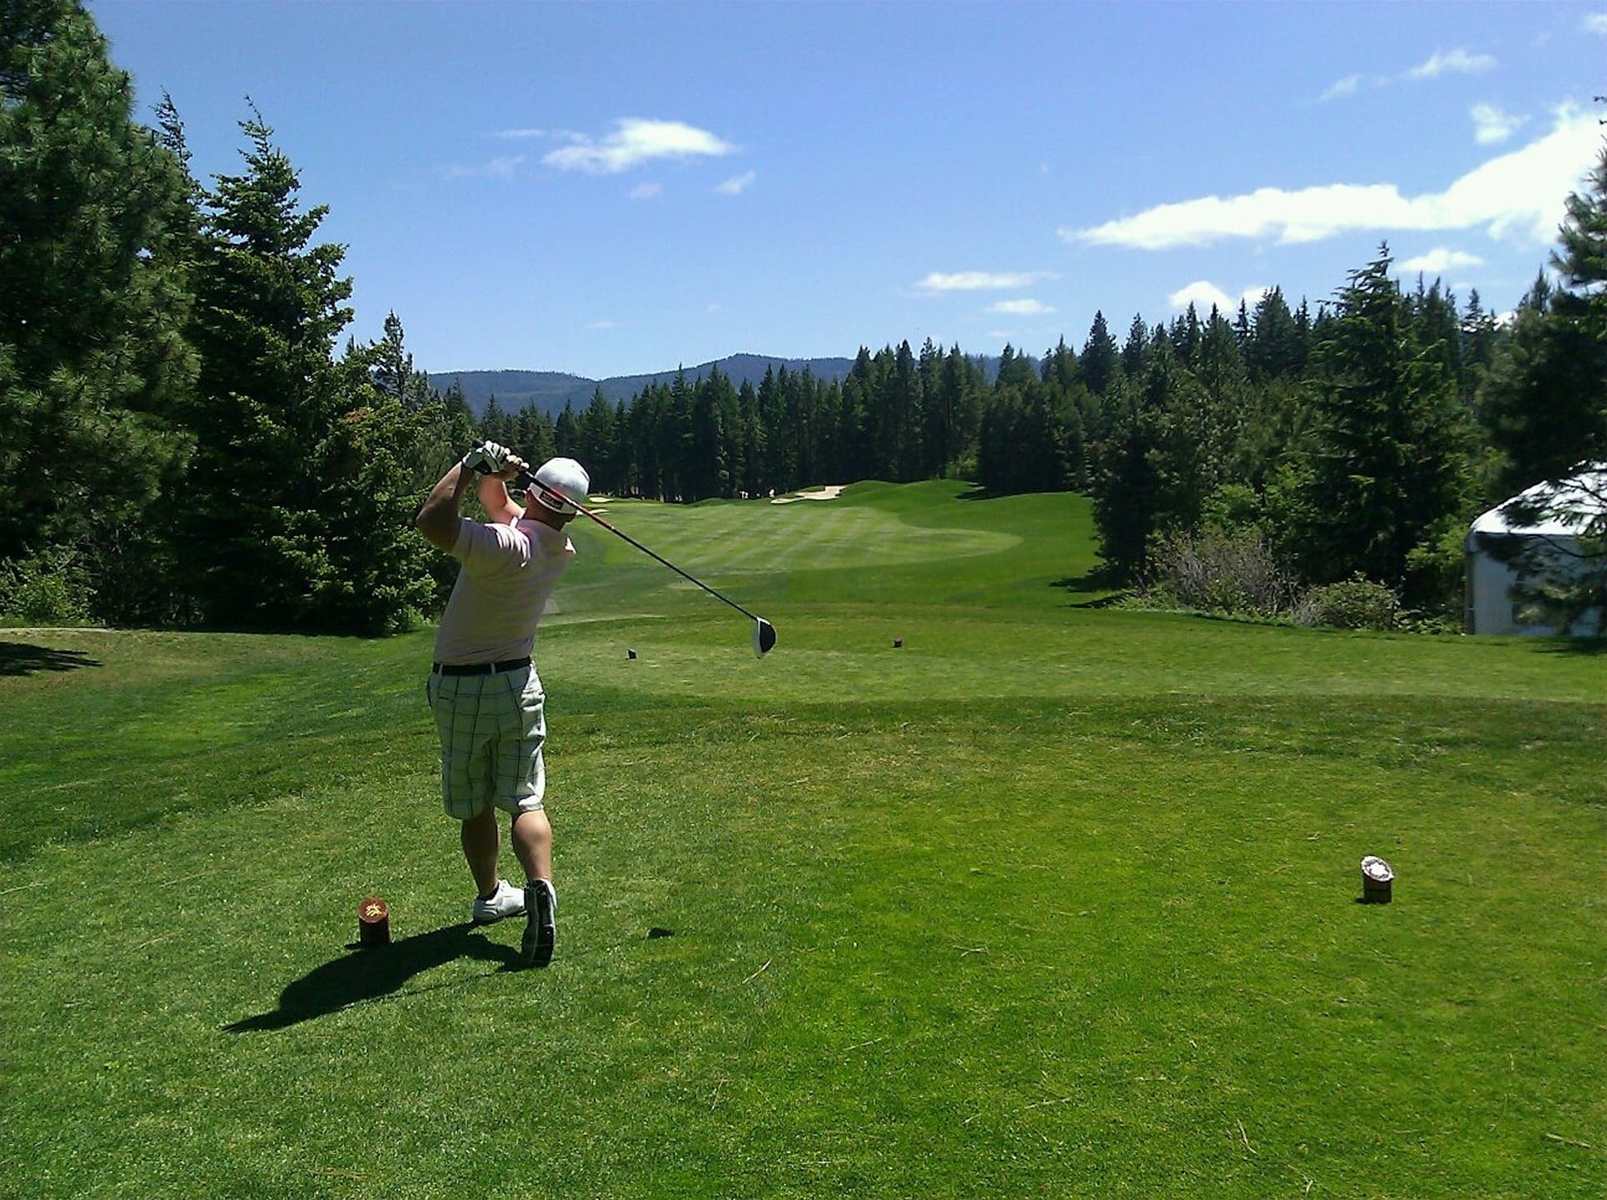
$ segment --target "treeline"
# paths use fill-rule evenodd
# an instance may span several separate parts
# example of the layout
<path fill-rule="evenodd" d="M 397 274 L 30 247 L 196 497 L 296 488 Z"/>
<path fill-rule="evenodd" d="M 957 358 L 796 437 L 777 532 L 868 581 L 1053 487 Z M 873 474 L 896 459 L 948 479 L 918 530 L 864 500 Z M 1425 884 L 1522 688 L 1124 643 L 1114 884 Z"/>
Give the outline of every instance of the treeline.
<path fill-rule="evenodd" d="M 582 411 L 507 413 L 493 403 L 476 423 L 457 388 L 438 394 L 414 367 L 394 313 L 378 343 L 343 342 L 353 284 L 339 273 L 345 248 L 315 241 L 326 209 L 301 205 L 299 178 L 258 113 L 243 122 L 243 169 L 204 185 L 192 176 L 180 115 L 165 101 L 153 129 L 134 122 L 130 89 L 86 11 L 71 0 L 0 0 L 0 469 L 0 617 L 380 633 L 403 628 L 437 608 L 453 567 L 410 529 L 425 489 L 477 435 L 513 445 L 532 460 L 566 452 L 588 465 L 596 491 L 682 501 L 770 494 L 817 483 L 957 477 L 995 493 L 1072 489 L 1091 493 L 1110 581 L 1145 584 L 1201 544 L 1250 546 L 1303 587 L 1357 579 L 1427 613 L 1451 611 L 1460 600 L 1461 534 L 1479 508 L 1588 459 L 1607 459 L 1607 152 L 1569 205 L 1556 252 L 1510 321 L 1433 283 L 1402 288 L 1385 247 L 1314 312 L 1275 289 L 1233 314 L 1187 312 L 1163 325 L 1134 317 L 1123 341 L 1097 316 L 1080 348 L 1060 343 L 1038 357 L 1007 346 L 996 365 L 934 344 L 863 349 L 841 383 L 780 369 L 738 387 L 725 375 L 655 385 L 618 404 L 596 395 Z"/>
<path fill-rule="evenodd" d="M 0 0 L 0 472 L 0 611 L 14 619 L 387 633 L 435 607 L 445 568 L 410 527 L 419 496 L 474 433 L 468 411 L 436 395 L 412 365 L 394 314 L 380 343 L 336 345 L 350 318 L 351 281 L 338 274 L 345 248 L 314 241 L 326 209 L 299 205 L 299 177 L 258 114 L 245 121 L 244 169 L 203 186 L 191 176 L 180 116 L 164 101 L 154 131 L 134 123 L 128 77 L 107 61 L 105 42 L 86 11 L 67 0 Z"/>
<path fill-rule="evenodd" d="M 946 355 L 928 342 L 917 357 L 906 344 L 873 354 L 864 348 L 843 382 L 821 380 L 806 369 L 769 368 L 758 385 L 746 380 L 739 386 L 717 369 L 698 382 L 679 375 L 672 382 L 652 385 L 626 401 L 612 403 L 598 393 L 578 415 L 569 407 L 550 423 L 533 407 L 509 415 L 492 402 L 480 421 L 487 436 L 540 450 L 549 445 L 586 463 L 597 491 L 684 502 L 789 491 L 810 483 L 871 478 L 906 481 L 950 474 L 969 474 L 975 463 L 977 429 L 988 388 L 981 363 L 952 348 Z"/>
<path fill-rule="evenodd" d="M 1607 319 L 1600 287 L 1607 240 L 1607 166 L 1597 166 L 1589 191 L 1571 199 L 1552 278 L 1543 270 L 1511 319 L 1500 323 L 1473 291 L 1464 306 L 1438 281 L 1402 288 L 1386 245 L 1314 314 L 1305 300 L 1292 308 L 1278 287 L 1230 316 L 1191 308 L 1164 326 L 1135 317 L 1121 342 L 1098 313 L 1080 350 L 1061 342 L 1039 358 L 1006 347 L 993 371 L 955 347 L 863 349 L 841 384 L 779 369 L 739 388 L 721 374 L 657 385 L 615 404 L 598 394 L 580 414 L 566 408 L 554 423 L 532 408 L 513 415 L 491 406 L 481 424 L 498 441 L 576 455 L 591 468 L 597 490 L 674 501 L 763 495 L 815 483 L 874 478 L 900 482 L 943 476 L 972 479 L 994 494 L 1075 489 L 1092 494 L 1109 582 L 1132 584 L 1151 578 L 1157 554 L 1200 536 L 1247 540 L 1261 546 L 1292 583 L 1308 587 L 1362 577 L 1422 613 L 1453 614 L 1461 603 L 1463 535 L 1476 512 L 1539 480 L 1558 477 L 1583 460 L 1607 457 Z"/>

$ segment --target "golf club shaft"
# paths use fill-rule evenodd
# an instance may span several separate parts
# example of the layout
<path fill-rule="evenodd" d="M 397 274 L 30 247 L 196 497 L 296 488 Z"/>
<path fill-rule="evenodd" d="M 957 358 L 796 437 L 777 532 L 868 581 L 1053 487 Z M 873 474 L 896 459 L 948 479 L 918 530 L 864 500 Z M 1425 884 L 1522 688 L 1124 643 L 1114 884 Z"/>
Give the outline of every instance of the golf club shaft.
<path fill-rule="evenodd" d="M 706 592 L 727 604 L 752 620 L 759 622 L 761 618 L 714 588 L 704 583 L 614 526 L 601 516 L 554 489 L 549 489 L 573 506 L 578 512 L 678 574 Z"/>

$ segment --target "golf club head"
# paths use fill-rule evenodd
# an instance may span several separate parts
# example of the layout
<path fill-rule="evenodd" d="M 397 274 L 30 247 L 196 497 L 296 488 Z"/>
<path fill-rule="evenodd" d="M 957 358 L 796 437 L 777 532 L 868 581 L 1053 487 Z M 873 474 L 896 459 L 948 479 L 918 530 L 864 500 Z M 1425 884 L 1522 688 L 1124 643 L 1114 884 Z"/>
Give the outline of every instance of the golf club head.
<path fill-rule="evenodd" d="M 753 636 L 753 646 L 756 657 L 761 658 L 775 646 L 777 637 L 775 629 L 771 623 L 762 618 L 756 618 Z"/>

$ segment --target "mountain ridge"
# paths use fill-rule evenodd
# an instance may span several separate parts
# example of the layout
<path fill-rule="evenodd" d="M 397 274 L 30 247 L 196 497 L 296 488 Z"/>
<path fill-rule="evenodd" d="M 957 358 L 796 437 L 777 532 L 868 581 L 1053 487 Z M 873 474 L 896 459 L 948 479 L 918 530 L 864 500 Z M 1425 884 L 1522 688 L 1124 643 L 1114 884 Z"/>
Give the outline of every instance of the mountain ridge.
<path fill-rule="evenodd" d="M 569 404 L 579 411 L 587 406 L 598 389 L 612 403 L 628 400 L 656 383 L 670 384 L 683 371 L 689 383 L 701 381 L 717 369 L 740 388 L 745 381 L 758 386 L 767 370 L 808 371 L 820 380 L 841 381 L 853 367 L 854 358 L 826 357 L 800 359 L 744 353 L 738 353 L 692 367 L 634 375 L 614 376 L 599 380 L 562 372 L 511 369 L 427 372 L 430 386 L 443 391 L 458 381 L 475 416 L 482 415 L 493 395 L 502 411 L 516 412 L 533 404 L 555 418 Z"/>

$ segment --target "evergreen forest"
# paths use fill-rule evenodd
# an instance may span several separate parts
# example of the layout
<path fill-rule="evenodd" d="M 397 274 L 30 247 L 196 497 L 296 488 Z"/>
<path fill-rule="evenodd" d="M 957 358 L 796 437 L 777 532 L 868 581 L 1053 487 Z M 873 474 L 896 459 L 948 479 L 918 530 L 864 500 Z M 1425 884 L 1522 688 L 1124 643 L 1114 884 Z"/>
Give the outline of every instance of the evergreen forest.
<path fill-rule="evenodd" d="M 352 280 L 341 272 L 346 248 L 318 237 L 327 209 L 303 198 L 298 173 L 264 116 L 245 99 L 239 172 L 201 181 L 193 176 L 180 112 L 166 99 L 145 125 L 92 17 L 73 0 L 0 0 L 0 514 L 0 616 L 10 621 L 388 634 L 437 613 L 455 566 L 414 534 L 411 517 L 430 485 L 480 436 L 505 443 L 534 461 L 557 452 L 582 460 L 597 492 L 674 502 L 765 497 L 823 483 L 964 478 L 984 495 L 1069 490 L 1092 496 L 1107 586 L 1168 594 L 1189 606 L 1279 616 L 1315 588 L 1447 628 L 1461 613 L 1464 535 L 1475 514 L 1529 486 L 1607 457 L 1607 145 L 1568 207 L 1555 247 L 1513 314 L 1499 314 L 1433 280 L 1401 281 L 1385 244 L 1316 303 L 1274 289 L 1234 312 L 1189 310 L 1162 323 L 1135 314 L 1121 335 L 1098 313 L 1080 346 L 1006 347 L 996 365 L 953 345 L 863 347 L 842 382 L 781 369 L 739 386 L 723 375 L 653 385 L 618 403 L 597 394 L 583 411 L 471 411 L 459 389 L 435 390 L 413 361 L 394 311 L 377 342 L 350 339 Z M 1536 599 L 1577 614 L 1607 595 L 1607 558 L 1568 587 L 1536 588 Z"/>

